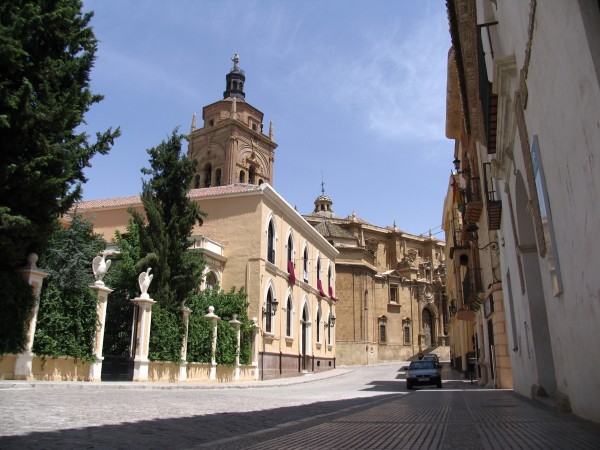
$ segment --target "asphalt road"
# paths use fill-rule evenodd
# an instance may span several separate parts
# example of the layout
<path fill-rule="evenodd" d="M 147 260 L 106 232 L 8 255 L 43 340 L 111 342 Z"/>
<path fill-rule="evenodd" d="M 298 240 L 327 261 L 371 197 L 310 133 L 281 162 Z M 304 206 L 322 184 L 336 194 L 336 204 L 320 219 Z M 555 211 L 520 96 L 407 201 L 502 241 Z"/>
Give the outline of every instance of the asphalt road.
<path fill-rule="evenodd" d="M 211 448 L 312 449 L 353 448 L 598 448 L 600 443 L 600 426 L 521 398 L 509 391 L 480 389 L 451 372 L 446 365 L 444 372 L 444 388 L 407 391 L 401 363 L 366 367 L 340 368 L 328 373 L 293 379 L 222 385 L 103 383 L 0 383 L 0 449 L 129 448 Z"/>

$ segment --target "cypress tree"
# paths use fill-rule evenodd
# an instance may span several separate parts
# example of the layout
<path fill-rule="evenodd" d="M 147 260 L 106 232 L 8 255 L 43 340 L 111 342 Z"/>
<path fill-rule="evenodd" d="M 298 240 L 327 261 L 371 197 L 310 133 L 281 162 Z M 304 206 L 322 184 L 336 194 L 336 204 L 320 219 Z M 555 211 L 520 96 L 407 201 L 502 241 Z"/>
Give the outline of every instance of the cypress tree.
<path fill-rule="evenodd" d="M 205 214 L 196 203 L 190 200 L 188 196 L 190 184 L 195 173 L 196 160 L 181 154 L 181 141 L 185 137 L 174 130 L 169 138 L 156 147 L 148 149 L 150 168 L 143 168 L 141 172 L 151 177 L 144 181 L 141 197 L 145 212 L 145 217 L 131 210 L 134 223 L 138 228 L 141 252 L 143 257 L 136 266 L 140 270 L 153 269 L 154 276 L 149 292 L 162 308 L 177 311 L 190 293 L 197 289 L 200 283 L 204 264 L 200 255 L 196 252 L 188 249 L 190 245 L 189 238 L 196 223 L 202 224 L 202 218 Z"/>
<path fill-rule="evenodd" d="M 12 0 L 0 2 L 0 252 L 0 267 L 8 270 L 23 265 L 29 252 L 42 253 L 53 230 L 53 224 L 58 216 L 65 213 L 81 195 L 81 185 L 87 180 L 82 172 L 96 153 L 107 154 L 120 129 L 96 133 L 95 142 L 89 143 L 87 134 L 76 130 L 84 122 L 84 116 L 92 104 L 99 102 L 103 97 L 90 91 L 90 72 L 93 66 L 97 44 L 90 22 L 93 13 L 82 13 L 82 2 L 78 0 Z"/>

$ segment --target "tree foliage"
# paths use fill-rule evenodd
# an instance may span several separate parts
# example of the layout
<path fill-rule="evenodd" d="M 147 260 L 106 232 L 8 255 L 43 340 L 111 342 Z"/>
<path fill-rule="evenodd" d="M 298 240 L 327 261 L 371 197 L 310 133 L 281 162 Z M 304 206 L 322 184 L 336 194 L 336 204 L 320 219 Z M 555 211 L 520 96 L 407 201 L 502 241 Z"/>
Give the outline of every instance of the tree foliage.
<path fill-rule="evenodd" d="M 12 270 L 8 271 L 0 269 L 0 312 L 0 355 L 10 353 L 19 353 L 23 351 L 26 343 L 26 336 L 29 317 L 33 310 L 35 303 L 35 299 L 31 288 L 28 283 L 24 280 L 22 275 Z"/>
<path fill-rule="evenodd" d="M 53 223 L 59 215 L 65 213 L 81 195 L 81 186 L 86 180 L 83 171 L 96 153 L 106 154 L 119 133 L 119 129 L 96 133 L 96 141 L 90 144 L 88 135 L 75 130 L 84 122 L 84 116 L 92 104 L 99 102 L 103 97 L 90 92 L 90 72 L 93 66 L 97 44 L 90 22 L 93 13 L 82 13 L 82 2 L 78 0 L 13 0 L 0 2 L 0 149 L 0 241 L 1 265 L 6 268 L 15 268 L 23 265 L 29 252 L 41 253 L 53 229 Z"/>
<path fill-rule="evenodd" d="M 145 212 L 145 217 L 135 211 L 131 211 L 133 221 L 139 231 L 142 258 L 136 265 L 137 270 L 144 270 L 151 266 L 154 276 L 149 292 L 154 300 L 160 303 L 161 307 L 174 311 L 178 311 L 186 297 L 200 285 L 204 263 L 198 252 L 188 250 L 190 237 L 195 223 L 201 223 L 204 215 L 199 206 L 188 197 L 189 187 L 195 172 L 196 160 L 181 154 L 181 142 L 183 138 L 175 129 L 170 137 L 158 146 L 148 150 L 150 157 L 150 169 L 142 169 L 143 173 L 152 177 L 144 182 L 141 197 Z"/>
<path fill-rule="evenodd" d="M 93 360 L 93 345 L 97 324 L 97 294 L 88 287 L 94 282 L 92 267 L 92 260 L 106 245 L 101 236 L 94 234 L 92 224 L 75 215 L 69 227 L 61 227 L 56 222 L 47 250 L 40 256 L 40 264 L 49 274 L 42 290 L 33 350 L 38 355 L 46 355 L 54 357 L 68 356 L 83 360 Z"/>

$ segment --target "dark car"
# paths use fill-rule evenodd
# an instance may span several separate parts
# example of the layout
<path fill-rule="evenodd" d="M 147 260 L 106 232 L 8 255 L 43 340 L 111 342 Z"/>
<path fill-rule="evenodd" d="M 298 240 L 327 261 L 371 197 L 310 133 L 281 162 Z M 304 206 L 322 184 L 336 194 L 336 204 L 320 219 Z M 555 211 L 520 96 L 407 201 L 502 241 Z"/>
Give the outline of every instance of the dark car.
<path fill-rule="evenodd" d="M 407 389 L 413 389 L 414 386 L 419 385 L 435 385 L 439 388 L 442 388 L 441 371 L 434 361 L 430 360 L 420 360 L 411 362 L 406 373 L 406 379 Z"/>
<path fill-rule="evenodd" d="M 422 360 L 426 360 L 433 361 L 437 367 L 440 367 L 439 357 L 435 354 L 431 353 L 432 354 L 427 354 L 423 356 Z"/>

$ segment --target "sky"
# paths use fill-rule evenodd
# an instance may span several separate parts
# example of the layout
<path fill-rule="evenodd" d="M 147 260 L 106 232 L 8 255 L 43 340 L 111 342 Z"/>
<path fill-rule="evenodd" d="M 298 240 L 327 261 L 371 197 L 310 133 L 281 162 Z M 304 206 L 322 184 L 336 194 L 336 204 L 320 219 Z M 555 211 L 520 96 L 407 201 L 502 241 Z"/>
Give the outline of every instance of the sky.
<path fill-rule="evenodd" d="M 353 214 L 379 227 L 395 225 L 401 230 L 415 235 L 433 233 L 439 240 L 443 203 L 452 166 L 454 143 L 445 137 L 447 54 L 451 44 L 444 0 L 258 0 L 254 1 L 206 0 L 86 0 L 84 11 L 95 11 L 91 24 L 99 44 L 91 80 L 91 90 L 106 97 L 87 112 L 84 130 L 91 136 L 110 127 L 120 127 L 122 133 L 108 155 L 96 155 L 85 173 L 84 200 L 140 194 L 143 167 L 149 167 L 147 150 L 160 144 L 176 128 L 188 134 L 194 112 L 201 118 L 203 107 L 222 99 L 226 75 L 233 65 L 231 59 L 237 51 L 246 76 L 245 89 L 247 102 L 264 113 L 265 131 L 272 120 L 276 144 L 273 186 L 279 194 L 302 214 L 311 213 L 324 182 L 325 194 L 332 198 L 334 212 L 341 218 Z"/>

